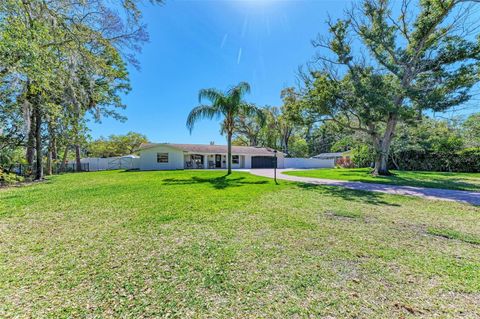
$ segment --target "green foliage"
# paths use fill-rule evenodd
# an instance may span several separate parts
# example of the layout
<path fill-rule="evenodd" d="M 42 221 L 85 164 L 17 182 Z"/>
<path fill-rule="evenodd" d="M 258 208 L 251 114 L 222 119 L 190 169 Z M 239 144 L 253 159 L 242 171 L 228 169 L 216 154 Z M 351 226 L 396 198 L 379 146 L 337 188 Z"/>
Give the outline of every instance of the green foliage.
<path fill-rule="evenodd" d="M 137 63 L 133 55 L 148 38 L 142 22 L 137 0 L 91 1 L 77 1 L 71 0 L 42 2 L 33 0 L 6 0 L 0 2 L 0 96 L 0 150 L 26 147 L 27 160 L 31 165 L 34 161 L 40 166 L 47 155 L 54 162 L 60 160 L 58 150 L 63 149 L 66 153 L 74 144 L 77 149 L 82 146 L 87 134 L 86 119 L 87 113 L 97 122 L 103 117 L 112 117 L 119 120 L 125 119 L 117 110 L 125 108 L 120 97 L 130 90 L 127 67 L 128 62 L 136 67 Z M 35 178 L 42 179 L 41 168 Z M 152 0 L 151 3 L 162 3 L 158 0 Z"/>
<path fill-rule="evenodd" d="M 467 148 L 459 151 L 454 154 L 456 155 L 453 160 L 454 164 L 453 165 L 453 170 L 463 172 L 480 172 L 480 146 L 475 148 Z"/>
<path fill-rule="evenodd" d="M 262 128 L 265 126 L 266 119 L 268 115 L 266 109 L 260 109 L 259 113 L 250 114 L 241 110 L 237 115 L 234 120 L 235 124 L 234 137 L 235 143 L 236 145 L 251 146 L 258 146 L 261 141 Z"/>
<path fill-rule="evenodd" d="M 213 88 L 200 90 L 199 95 L 199 103 L 206 99 L 211 102 L 211 105 L 200 105 L 191 110 L 187 118 L 186 125 L 188 129 L 192 132 L 195 123 L 203 118 L 212 119 L 216 117 L 223 117 L 223 122 L 221 128 L 221 132 L 227 135 L 228 152 L 227 159 L 228 174 L 231 174 L 232 160 L 231 152 L 232 138 L 235 131 L 239 116 L 259 117 L 263 123 L 264 112 L 254 105 L 244 102 L 244 96 L 250 92 L 250 85 L 244 81 L 224 92 L 221 92 Z"/>
<path fill-rule="evenodd" d="M 113 157 L 133 154 L 137 154 L 141 144 L 149 142 L 146 136 L 142 134 L 133 132 L 129 132 L 125 135 L 111 135 L 107 138 L 100 137 L 100 138 L 87 144 L 87 154 L 91 157 Z"/>
<path fill-rule="evenodd" d="M 235 136 L 235 143 L 239 145 L 259 146 L 273 148 L 281 151 L 290 156 L 297 156 L 293 154 L 303 154 L 308 155 L 309 150 L 301 150 L 297 146 L 291 144 L 299 140 L 306 139 L 302 130 L 306 122 L 300 115 L 298 111 L 300 102 L 298 93 L 292 88 L 284 88 L 280 95 L 283 101 L 282 107 L 266 107 L 262 109 L 260 113 L 255 113 L 250 115 L 240 112 L 235 118 L 235 129 L 233 133 Z"/>
<path fill-rule="evenodd" d="M 289 148 L 289 156 L 297 158 L 308 157 L 309 154 L 308 149 L 309 151 L 308 145 L 305 139 L 294 139 L 291 144 Z"/>
<path fill-rule="evenodd" d="M 475 148 L 464 148 L 468 143 L 465 132 L 464 125 L 459 126 L 455 126 L 446 121 L 426 118 L 417 125 L 413 126 L 403 125 L 399 127 L 397 135 L 392 144 L 392 150 L 390 160 L 392 165 L 399 169 L 408 170 L 456 171 L 461 172 L 480 172 L 478 161 L 479 157 Z"/>
<path fill-rule="evenodd" d="M 463 124 L 464 132 L 465 144 L 470 147 L 480 147 L 480 113 L 474 113 L 476 114 L 471 114 L 465 121 Z"/>
<path fill-rule="evenodd" d="M 340 152 L 347 151 L 354 147 L 358 142 L 358 141 L 352 133 L 351 135 L 339 136 L 337 140 L 331 146 L 330 151 L 333 152 Z"/>
<path fill-rule="evenodd" d="M 9 173 L 4 171 L 0 168 L 0 186 L 7 186 L 15 184 L 24 181 L 24 179 L 23 177 L 13 173 Z"/>
<path fill-rule="evenodd" d="M 375 174 L 388 175 L 388 159 L 392 139 L 399 123 L 409 124 L 418 120 L 423 112 L 428 110 L 443 111 L 466 102 L 471 98 L 470 90 L 477 83 L 480 66 L 480 45 L 473 28 L 459 28 L 460 23 L 478 25 L 472 10 L 465 10 L 461 1 L 402 1 L 399 17 L 391 12 L 391 0 L 363 0 L 348 13 L 346 18 L 329 22 L 330 38 L 321 37 L 315 44 L 322 50 L 315 58 L 320 62 L 317 68 L 309 66 L 310 74 L 306 74 L 300 113 L 311 122 L 330 120 L 349 129 L 365 133 L 370 137 L 375 151 Z M 353 49 L 353 44 L 361 47 Z"/>
<path fill-rule="evenodd" d="M 358 145 L 351 149 L 350 154 L 351 157 L 355 167 L 359 168 L 366 167 L 370 167 L 374 160 L 374 152 L 370 146 L 368 145 L 362 144 L 364 145 Z"/>

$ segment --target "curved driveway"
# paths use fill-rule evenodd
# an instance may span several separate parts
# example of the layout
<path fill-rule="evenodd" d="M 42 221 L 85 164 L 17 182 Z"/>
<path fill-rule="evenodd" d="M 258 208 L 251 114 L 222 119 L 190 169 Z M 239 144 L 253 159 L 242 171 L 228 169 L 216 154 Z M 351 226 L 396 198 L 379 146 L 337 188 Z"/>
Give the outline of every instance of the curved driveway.
<path fill-rule="evenodd" d="M 289 169 L 277 169 L 277 179 L 317 185 L 338 186 L 356 190 L 360 190 L 378 192 L 390 194 L 416 196 L 428 199 L 461 202 L 476 205 L 480 205 L 480 192 L 439 189 L 419 187 L 393 185 L 344 181 L 323 179 L 317 178 L 303 177 L 281 174 Z M 249 173 L 256 175 L 270 178 L 274 178 L 273 169 L 251 169 Z"/>

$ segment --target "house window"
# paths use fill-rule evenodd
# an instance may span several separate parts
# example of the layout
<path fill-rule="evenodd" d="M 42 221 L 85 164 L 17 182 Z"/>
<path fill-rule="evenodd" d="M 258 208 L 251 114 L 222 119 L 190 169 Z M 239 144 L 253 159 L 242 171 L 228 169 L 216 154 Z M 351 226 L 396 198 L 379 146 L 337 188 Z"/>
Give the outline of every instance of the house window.
<path fill-rule="evenodd" d="M 232 164 L 239 164 L 239 155 L 232 155 Z"/>
<path fill-rule="evenodd" d="M 157 153 L 157 163 L 168 163 L 169 161 L 169 157 L 168 153 Z"/>

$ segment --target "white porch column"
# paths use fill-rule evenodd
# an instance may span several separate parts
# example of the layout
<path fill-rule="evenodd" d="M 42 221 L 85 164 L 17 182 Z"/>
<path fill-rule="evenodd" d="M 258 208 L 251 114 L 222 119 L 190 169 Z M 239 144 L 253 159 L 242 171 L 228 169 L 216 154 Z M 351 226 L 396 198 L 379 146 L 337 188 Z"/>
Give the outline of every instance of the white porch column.
<path fill-rule="evenodd" d="M 204 156 L 204 169 L 208 169 L 209 162 L 210 158 L 209 160 L 209 155 L 212 155 L 210 154 L 203 154 Z"/>

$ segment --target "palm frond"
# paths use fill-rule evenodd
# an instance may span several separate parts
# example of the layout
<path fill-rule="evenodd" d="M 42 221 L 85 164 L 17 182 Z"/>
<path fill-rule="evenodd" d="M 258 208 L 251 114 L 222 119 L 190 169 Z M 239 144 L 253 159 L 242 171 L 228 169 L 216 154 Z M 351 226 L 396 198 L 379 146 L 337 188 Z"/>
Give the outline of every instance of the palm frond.
<path fill-rule="evenodd" d="M 229 90 L 228 89 L 227 95 L 230 101 L 230 104 L 238 107 L 242 103 L 244 95 L 250 92 L 250 85 L 246 82 L 241 82 Z"/>
<path fill-rule="evenodd" d="M 188 116 L 186 125 L 190 132 L 192 132 L 195 122 L 202 118 L 212 119 L 216 116 L 224 115 L 225 117 L 222 131 L 232 131 L 234 119 L 242 109 L 242 104 L 244 104 L 243 97 L 246 93 L 250 92 L 250 85 L 246 82 L 242 82 L 233 87 L 225 93 L 213 88 L 199 90 L 199 103 L 206 99 L 210 101 L 212 105 L 199 105 L 192 110 Z"/>
<path fill-rule="evenodd" d="M 190 132 L 191 133 L 194 127 L 194 125 L 198 120 L 206 118 L 207 119 L 212 119 L 216 116 L 220 116 L 221 115 L 221 111 L 215 106 L 204 105 L 200 105 L 191 110 L 187 118 L 186 125 Z"/>
<path fill-rule="evenodd" d="M 246 94 L 250 93 L 251 88 L 248 82 L 241 82 L 234 87 L 234 88 L 242 97 Z"/>
<path fill-rule="evenodd" d="M 225 94 L 222 92 L 218 90 L 213 88 L 208 88 L 210 89 L 201 89 L 199 92 L 198 99 L 199 97 L 199 103 L 201 103 L 205 99 L 209 100 L 212 104 L 218 104 L 221 100 L 225 99 Z"/>

